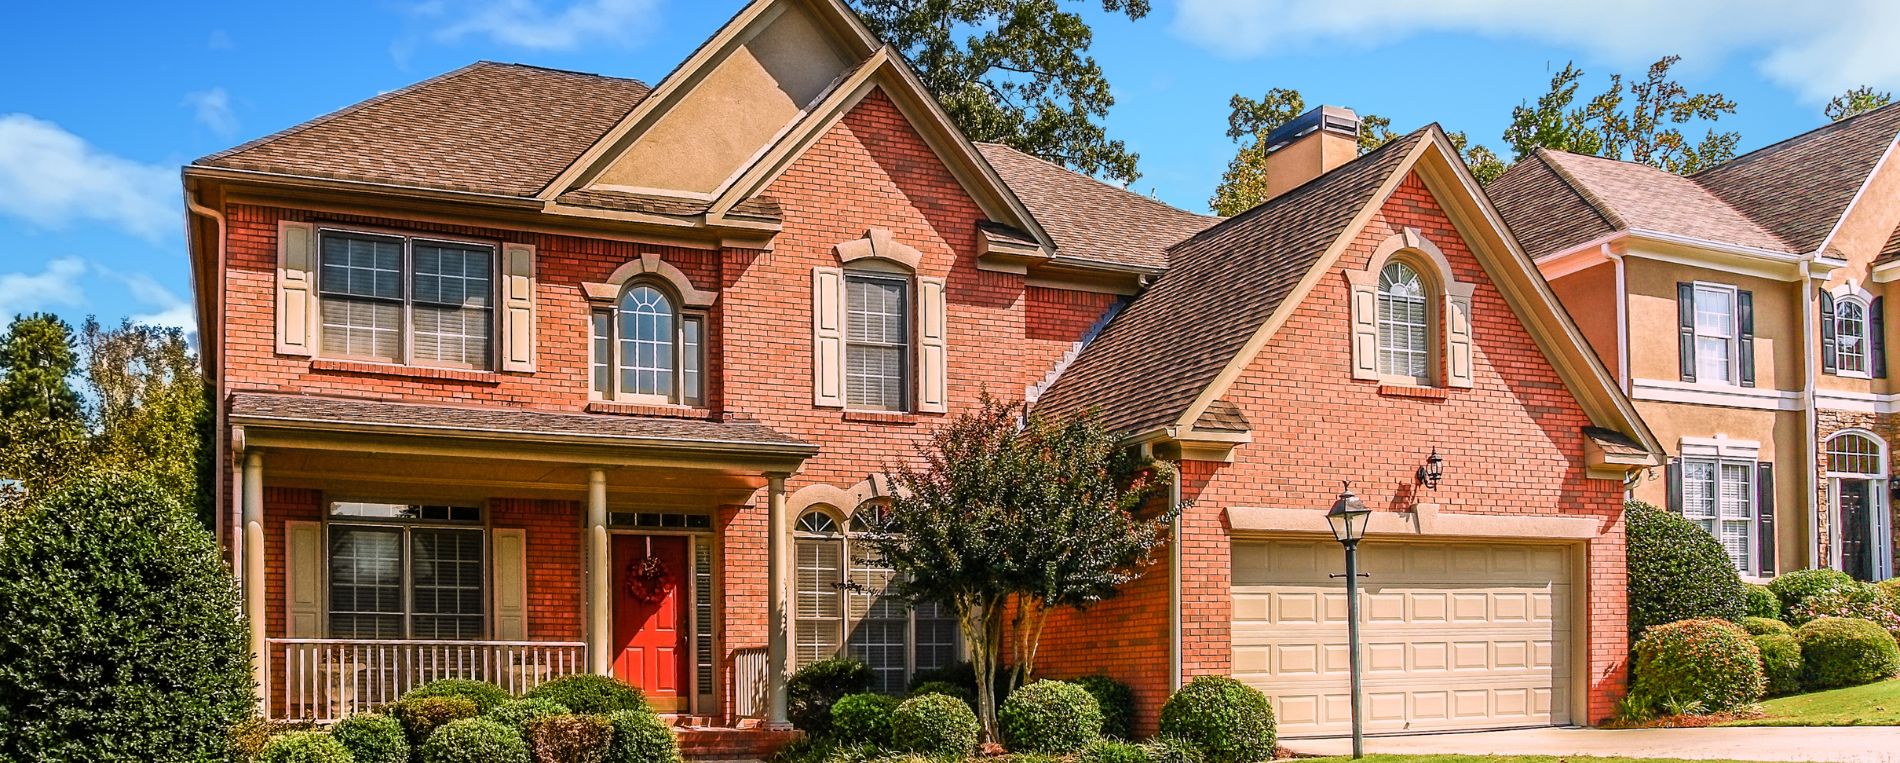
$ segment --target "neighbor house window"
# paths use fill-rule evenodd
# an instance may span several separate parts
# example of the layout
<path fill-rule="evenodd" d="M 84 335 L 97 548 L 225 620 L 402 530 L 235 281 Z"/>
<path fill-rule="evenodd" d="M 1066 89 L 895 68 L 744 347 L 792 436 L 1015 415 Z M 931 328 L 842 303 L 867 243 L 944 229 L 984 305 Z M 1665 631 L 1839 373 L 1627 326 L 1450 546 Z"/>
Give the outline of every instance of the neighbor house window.
<path fill-rule="evenodd" d="M 1834 317 L 1838 371 L 1845 375 L 1866 375 L 1868 368 L 1866 306 L 1853 298 L 1843 298 L 1836 301 Z"/>
<path fill-rule="evenodd" d="M 490 245 L 368 233 L 326 230 L 321 233 L 319 256 L 319 305 L 322 327 L 322 352 L 325 356 L 457 368 L 486 369 L 491 366 L 495 248 Z"/>
<path fill-rule="evenodd" d="M 328 525 L 329 567 L 329 632 L 334 639 L 481 639 L 486 634 L 484 531 L 481 527 L 481 510 L 477 507 L 354 502 L 332 503 Z"/>
<path fill-rule="evenodd" d="M 898 411 L 908 406 L 907 391 L 910 387 L 910 344 L 911 326 L 908 279 L 880 274 L 853 272 L 846 276 L 846 334 L 845 339 L 846 405 L 851 408 Z"/>
<path fill-rule="evenodd" d="M 592 389 L 600 399 L 650 403 L 696 405 L 703 403 L 703 348 L 704 315 L 682 311 L 674 294 L 657 282 L 634 281 L 623 290 L 613 309 L 595 312 L 592 322 Z"/>
<path fill-rule="evenodd" d="M 1378 290 L 1378 369 L 1381 376 L 1408 377 L 1421 384 L 1430 384 L 1430 340 L 1428 292 L 1418 270 L 1404 262 L 1392 262 L 1380 270 Z"/>
<path fill-rule="evenodd" d="M 816 508 L 801 515 L 796 524 L 796 598 L 795 659 L 799 665 L 844 655 L 863 662 L 872 669 L 874 690 L 893 694 L 902 692 L 915 672 L 946 667 L 958 660 L 957 620 L 948 608 L 933 604 L 914 606 L 888 592 L 895 573 L 862 538 L 868 530 L 860 520 L 845 525 L 830 511 Z M 876 510 L 869 504 L 859 512 Z"/>
<path fill-rule="evenodd" d="M 1737 569 L 1747 573 L 1754 570 L 1753 550 L 1757 547 L 1755 540 L 1756 525 L 1755 460 L 1708 457 L 1684 457 L 1681 462 L 1681 487 L 1683 515 L 1716 537 Z"/>
<path fill-rule="evenodd" d="M 1737 330 L 1736 291 L 1728 286 L 1697 284 L 1694 288 L 1693 321 L 1696 380 L 1703 382 L 1733 383 L 1734 375 Z"/>

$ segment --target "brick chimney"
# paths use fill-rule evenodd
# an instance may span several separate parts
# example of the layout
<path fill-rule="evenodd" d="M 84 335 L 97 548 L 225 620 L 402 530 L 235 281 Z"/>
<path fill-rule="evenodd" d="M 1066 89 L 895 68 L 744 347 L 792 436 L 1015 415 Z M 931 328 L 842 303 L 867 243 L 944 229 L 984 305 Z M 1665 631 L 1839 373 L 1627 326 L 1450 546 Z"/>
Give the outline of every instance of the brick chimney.
<path fill-rule="evenodd" d="M 1274 130 L 1268 136 L 1266 166 L 1268 199 L 1275 198 L 1316 178 L 1346 163 L 1358 155 L 1358 133 L 1361 119 L 1350 109 L 1333 106 L 1320 106 L 1305 113 Z"/>

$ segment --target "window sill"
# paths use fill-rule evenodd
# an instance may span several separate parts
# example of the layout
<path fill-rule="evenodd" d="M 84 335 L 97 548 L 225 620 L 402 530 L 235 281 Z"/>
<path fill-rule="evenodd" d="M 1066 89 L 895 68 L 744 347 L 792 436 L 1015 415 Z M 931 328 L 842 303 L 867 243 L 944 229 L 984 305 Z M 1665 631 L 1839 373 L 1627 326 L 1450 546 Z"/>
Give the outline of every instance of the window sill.
<path fill-rule="evenodd" d="M 1448 400 L 1449 392 L 1446 388 L 1396 384 L 1380 384 L 1377 391 L 1381 396 L 1392 397 L 1400 397 L 1431 400 Z"/>
<path fill-rule="evenodd" d="M 882 412 L 845 410 L 843 414 L 843 420 L 850 422 L 910 426 L 918 423 L 918 417 L 914 414 L 898 412 Z"/>
<path fill-rule="evenodd" d="M 454 381 L 491 385 L 500 384 L 501 376 L 493 372 L 472 370 L 400 365 L 383 363 L 318 358 L 311 361 L 311 371 L 359 375 Z"/>
<path fill-rule="evenodd" d="M 596 400 L 588 403 L 585 407 L 585 412 L 603 414 L 695 419 L 710 419 L 714 416 L 710 409 L 690 406 L 653 404 L 623 403 Z"/>

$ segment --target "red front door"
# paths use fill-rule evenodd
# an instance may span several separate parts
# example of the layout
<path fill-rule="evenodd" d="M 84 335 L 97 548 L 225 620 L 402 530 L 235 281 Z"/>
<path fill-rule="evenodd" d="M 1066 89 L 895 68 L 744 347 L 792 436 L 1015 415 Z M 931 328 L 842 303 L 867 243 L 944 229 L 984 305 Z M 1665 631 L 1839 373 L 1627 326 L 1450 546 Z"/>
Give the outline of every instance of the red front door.
<path fill-rule="evenodd" d="M 687 617 L 688 539 L 680 536 L 649 536 L 615 535 L 611 544 L 614 594 L 614 672 L 617 677 L 641 688 L 655 709 L 664 712 L 684 711 L 689 690 Z"/>

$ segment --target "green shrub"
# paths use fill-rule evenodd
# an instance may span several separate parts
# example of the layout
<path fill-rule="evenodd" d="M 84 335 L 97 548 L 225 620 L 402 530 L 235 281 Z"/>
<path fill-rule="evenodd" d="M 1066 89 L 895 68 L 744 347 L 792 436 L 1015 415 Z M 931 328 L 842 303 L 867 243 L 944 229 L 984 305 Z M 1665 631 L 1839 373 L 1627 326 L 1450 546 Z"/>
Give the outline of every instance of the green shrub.
<path fill-rule="evenodd" d="M 1780 598 L 1767 586 L 1749 583 L 1744 583 L 1745 598 L 1744 609 L 1747 616 L 1759 618 L 1778 619 L 1782 613 Z"/>
<path fill-rule="evenodd" d="M 647 709 L 617 711 L 606 716 L 614 728 L 608 759 L 612 763 L 678 763 L 682 760 L 676 739 L 672 730 L 663 720 Z"/>
<path fill-rule="evenodd" d="M 478 715 L 476 703 L 465 697 L 439 696 L 411 698 L 400 700 L 389 708 L 392 713 L 401 723 L 412 747 L 421 747 L 436 729 L 455 721 L 474 718 Z"/>
<path fill-rule="evenodd" d="M 576 674 L 555 679 L 540 685 L 526 693 L 524 697 L 550 700 L 567 708 L 574 714 L 608 714 L 625 710 L 644 710 L 649 709 L 639 688 L 611 677 L 589 674 Z"/>
<path fill-rule="evenodd" d="M 1164 734 L 1152 738 L 1142 745 L 1147 752 L 1150 763 L 1203 763 L 1204 757 L 1197 746 L 1178 736 Z"/>
<path fill-rule="evenodd" d="M 945 695 L 928 694 L 904 700 L 892 715 L 892 737 L 894 746 L 899 749 L 931 756 L 950 757 L 967 756 L 975 749 L 981 729 L 975 714 L 967 704 Z"/>
<path fill-rule="evenodd" d="M 1765 693 L 1768 697 L 1795 693 L 1800 690 L 1800 681 L 1803 668 L 1803 660 L 1799 643 L 1791 633 L 1771 633 L 1752 636 L 1759 653 L 1761 665 L 1766 682 Z"/>
<path fill-rule="evenodd" d="M 1852 618 L 1822 617 L 1797 627 L 1795 637 L 1799 644 L 1803 660 L 1802 687 L 1810 690 L 1863 684 L 1887 678 L 1900 670 L 1900 650 L 1892 636 L 1879 626 L 1869 621 Z"/>
<path fill-rule="evenodd" d="M 831 705 L 844 696 L 869 691 L 872 680 L 871 670 L 863 663 L 855 659 L 837 658 L 810 663 L 796 671 L 787 684 L 788 718 L 794 726 L 810 735 L 821 736 L 829 733 L 831 717 L 830 712 Z"/>
<path fill-rule="evenodd" d="M 407 763 L 411 751 L 402 723 L 393 717 L 374 713 L 363 713 L 350 716 L 338 722 L 330 730 L 330 735 L 350 752 L 354 763 Z"/>
<path fill-rule="evenodd" d="M 300 721 L 266 720 L 260 717 L 252 716 L 232 727 L 228 733 L 223 760 L 233 763 L 254 763 L 265 745 L 274 737 L 294 731 L 307 731 L 320 729 L 314 722 Z"/>
<path fill-rule="evenodd" d="M 1134 697 L 1130 687 L 1105 675 L 1097 674 L 1075 679 L 1071 681 L 1089 692 L 1096 700 L 1103 718 L 1102 735 L 1118 739 L 1131 739 L 1131 723 L 1134 713 Z"/>
<path fill-rule="evenodd" d="M 885 750 L 871 745 L 844 742 L 832 737 L 821 738 L 805 736 L 784 745 L 769 759 L 770 763 L 867 763 L 886 754 Z"/>
<path fill-rule="evenodd" d="M 939 694 L 952 697 L 974 706 L 974 696 L 971 689 L 965 686 L 947 681 L 935 680 L 916 684 L 911 687 L 906 698 L 920 696 L 926 694 Z"/>
<path fill-rule="evenodd" d="M 1769 634 L 1786 635 L 1793 635 L 1793 627 L 1777 619 L 1750 616 L 1743 618 L 1740 624 L 1749 635 L 1765 635 Z"/>
<path fill-rule="evenodd" d="M 961 698 L 974 707 L 977 682 L 973 665 L 965 660 L 942 667 L 917 671 L 912 677 L 908 687 L 913 697 L 924 684 L 945 683 L 961 688 L 961 694 L 949 694 Z M 997 665 L 993 683 L 993 696 L 1000 700 L 1008 694 L 1012 667 L 999 661 Z"/>
<path fill-rule="evenodd" d="M 1631 640 L 1639 639 L 1647 627 L 1689 619 L 1712 618 L 1738 622 L 1745 614 L 1745 590 L 1738 574 L 1719 541 L 1696 524 L 1677 515 L 1638 501 L 1626 502 L 1626 561 L 1628 569 L 1628 621 Z"/>
<path fill-rule="evenodd" d="M 606 716 L 561 714 L 536 717 L 527 722 L 525 735 L 534 763 L 606 763 L 614 735 L 613 723 Z"/>
<path fill-rule="evenodd" d="M 1635 645 L 1634 678 L 1630 692 L 1649 701 L 1654 709 L 1707 713 L 1727 712 L 1760 699 L 1766 686 L 1759 652 L 1748 634 L 1733 622 L 1705 617 L 1650 627 Z"/>
<path fill-rule="evenodd" d="M 1804 623 L 1820 617 L 1840 617 L 1857 618 L 1870 621 L 1881 627 L 1900 641 L 1900 612 L 1895 609 L 1881 590 L 1873 585 L 1856 581 L 1850 586 L 1820 593 L 1810 597 L 1797 606 L 1791 614 L 1791 622 Z"/>
<path fill-rule="evenodd" d="M 1164 705 L 1161 713 L 1160 730 L 1162 734 L 1177 737 L 1196 748 L 1208 763 L 1254 763 L 1271 759 L 1275 748 L 1276 730 L 1272 709 L 1266 697 L 1258 691 L 1232 678 L 1215 676 L 1201 676 L 1177 691 Z"/>
<path fill-rule="evenodd" d="M 1874 584 L 1876 588 L 1887 600 L 1893 608 L 1900 611 L 1900 577 L 1896 577 Z"/>
<path fill-rule="evenodd" d="M 529 751 L 524 739 L 517 730 L 497 722 L 480 718 L 467 718 L 448 723 L 435 730 L 418 750 L 421 763 L 531 763 Z"/>
<path fill-rule="evenodd" d="M 1113 739 L 1097 739 L 1084 747 L 1074 759 L 1074 763 L 1151 763 L 1150 751 L 1146 746 Z"/>
<path fill-rule="evenodd" d="M 1090 693 L 1076 684 L 1061 681 L 1039 680 L 1019 688 L 1010 694 L 999 709 L 998 720 L 1003 743 L 1010 751 L 1069 754 L 1100 738 L 1103 721 L 1099 705 Z"/>
<path fill-rule="evenodd" d="M 1797 627 L 1805 622 L 1791 619 L 1796 609 L 1808 599 L 1825 592 L 1840 591 L 1854 587 L 1857 581 L 1842 571 L 1830 569 L 1805 569 L 1780 574 L 1767 585 L 1778 598 L 1782 608 L 1781 619 Z"/>
<path fill-rule="evenodd" d="M 482 717 L 502 723 L 524 732 L 532 721 L 546 717 L 573 714 L 569 708 L 552 700 L 541 697 L 525 697 L 500 704 L 483 713 Z"/>
<path fill-rule="evenodd" d="M 273 738 L 265 744 L 259 755 L 258 763 L 353 763 L 352 755 L 344 746 L 324 732 L 316 731 L 294 731 Z"/>
<path fill-rule="evenodd" d="M 231 730 L 253 714 L 254 706 L 248 631 L 242 619 L 239 595 L 214 539 L 187 507 L 146 478 L 100 473 L 74 477 L 9 518 L 0 538 L 0 758 L 24 761 L 209 760 L 225 754 Z"/>
<path fill-rule="evenodd" d="M 831 720 L 832 734 L 842 741 L 866 743 L 887 748 L 891 743 L 891 717 L 899 703 L 897 699 L 886 695 L 873 693 L 858 693 L 841 698 L 831 706 Z"/>
<path fill-rule="evenodd" d="M 478 715 L 485 714 L 496 707 L 513 699 L 509 693 L 496 685 L 481 681 L 462 679 L 440 679 L 423 684 L 402 695 L 399 699 L 417 699 L 435 697 L 463 697 L 475 703 Z"/>

